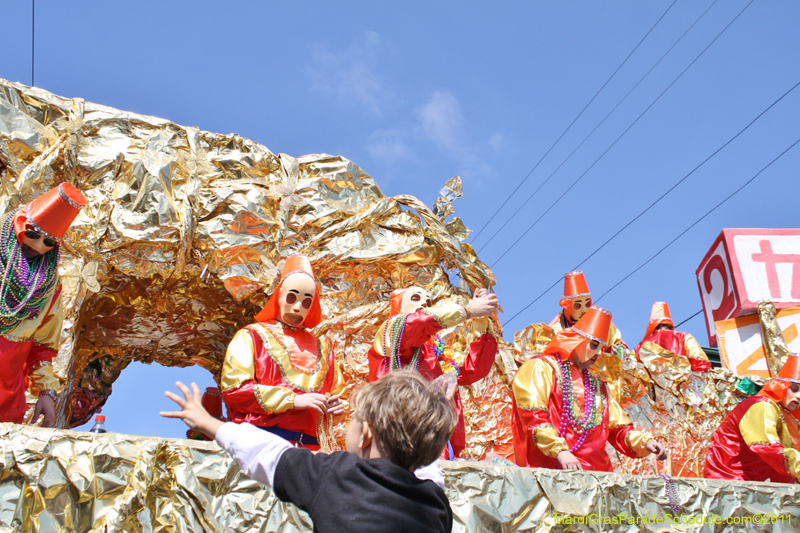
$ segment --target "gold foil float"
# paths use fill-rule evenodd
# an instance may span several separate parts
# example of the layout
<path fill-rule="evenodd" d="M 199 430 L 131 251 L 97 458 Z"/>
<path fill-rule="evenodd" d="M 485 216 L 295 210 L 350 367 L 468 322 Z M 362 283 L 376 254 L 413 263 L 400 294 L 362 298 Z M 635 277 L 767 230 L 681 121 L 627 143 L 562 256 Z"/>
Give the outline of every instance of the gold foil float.
<path fill-rule="evenodd" d="M 202 533 L 267 531 L 281 533 L 311 532 L 313 527 L 308 516 L 292 505 L 278 501 L 270 489 L 244 476 L 230 456 L 214 443 L 177 439 L 159 439 L 117 434 L 96 434 L 1 424 L 0 529 L 22 533 L 65 531 L 84 533 L 168 533 L 176 531 Z M 795 531 L 800 520 L 800 486 L 795 485 L 644 476 L 585 471 L 573 472 L 521 468 L 496 463 L 440 461 L 454 517 L 454 532 L 516 531 L 525 532 L 643 531 L 719 531 L 722 526 L 666 525 L 664 521 L 730 519 L 734 524 L 756 519 L 760 525 L 723 526 L 727 530 L 778 532 Z M 627 525 L 636 520 L 649 520 L 652 525 Z"/>
<path fill-rule="evenodd" d="M 62 247 L 61 271 L 64 285 L 65 320 L 61 346 L 54 367 L 63 384 L 57 405 L 58 427 L 66 428 L 85 423 L 108 398 L 114 381 L 132 360 L 171 366 L 200 365 L 216 377 L 229 340 L 237 329 L 251 322 L 272 289 L 286 256 L 297 251 L 310 255 L 322 287 L 324 321 L 316 332 L 327 336 L 343 365 L 350 391 L 365 380 L 368 372 L 366 353 L 380 324 L 388 317 L 388 295 L 393 289 L 415 284 L 428 288 L 434 299 L 453 298 L 465 304 L 471 290 L 495 285 L 494 275 L 464 240 L 470 232 L 458 217 L 447 219 L 463 190 L 458 175 L 447 182 L 431 210 L 413 196 L 386 197 L 371 176 L 344 157 L 319 154 L 300 157 L 272 153 L 266 147 L 240 136 L 216 134 L 75 99 L 64 99 L 46 91 L 0 80 L 0 210 L 9 212 L 65 180 L 82 189 L 88 204 L 73 224 Z M 665 353 L 643 364 L 624 356 L 611 355 L 597 371 L 610 382 L 636 424 L 655 431 L 671 450 L 670 461 L 657 467 L 649 460 L 618 459 L 620 471 L 697 476 L 711 430 L 738 400 L 733 377 L 721 370 L 702 375 L 668 365 Z M 501 346 L 492 374 L 462 391 L 467 432 L 466 458 L 512 455 L 510 383 L 519 363 L 542 351 L 553 331 L 545 325 L 533 325 L 514 335 L 514 344 L 504 343 L 498 321 L 490 325 Z M 463 351 L 473 335 L 465 324 L 441 333 L 455 351 Z M 333 429 L 341 444 L 346 420 Z"/>

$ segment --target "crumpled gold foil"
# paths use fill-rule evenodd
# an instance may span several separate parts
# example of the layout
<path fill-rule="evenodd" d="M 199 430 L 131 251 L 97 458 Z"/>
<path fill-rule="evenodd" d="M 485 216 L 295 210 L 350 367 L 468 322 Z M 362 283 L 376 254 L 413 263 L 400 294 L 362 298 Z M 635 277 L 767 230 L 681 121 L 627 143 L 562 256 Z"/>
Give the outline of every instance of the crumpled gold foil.
<path fill-rule="evenodd" d="M 114 380 L 132 360 L 171 366 L 200 365 L 216 377 L 228 343 L 236 330 L 253 321 L 279 276 L 285 257 L 296 251 L 309 254 L 322 287 L 323 321 L 315 332 L 327 336 L 343 364 L 349 391 L 365 381 L 368 371 L 366 355 L 378 327 L 389 315 L 387 299 L 393 289 L 414 284 L 426 287 L 435 299 L 452 298 L 464 304 L 475 289 L 495 285 L 494 274 L 463 241 L 470 232 L 459 218 L 446 219 L 463 193 L 459 176 L 446 181 L 434 212 L 413 196 L 386 197 L 373 179 L 354 163 L 342 157 L 320 154 L 297 157 L 273 153 L 262 145 L 236 135 L 220 135 L 75 99 L 64 99 L 46 91 L 0 80 L 0 208 L 11 211 L 65 180 L 82 189 L 88 203 L 65 237 L 60 268 L 64 286 L 65 326 L 54 370 L 63 383 L 57 405 L 58 427 L 72 427 L 87 421 L 109 396 Z M 495 373 L 482 386 L 499 400 L 505 393 L 496 386 L 509 378 Z M 443 332 L 448 344 L 464 348 L 466 329 Z M 338 438 L 343 436 L 346 419 L 334 429 Z M 491 327 L 500 340 L 503 334 L 497 322 Z M 487 448 L 489 442 L 479 441 L 476 449 Z"/>
<path fill-rule="evenodd" d="M 790 352 L 780 326 L 777 321 L 776 311 L 774 305 L 770 300 L 764 299 L 759 302 L 757 311 L 760 323 L 765 356 L 771 376 L 776 377 L 786 360 Z"/>
<path fill-rule="evenodd" d="M 214 443 L 179 439 L 161 439 L 110 433 L 101 435 L 0 423 L 0 529 L 21 532 L 68 531 L 78 533 L 168 533 L 176 531 L 203 533 L 266 531 L 280 533 L 311 532 L 313 527 L 308 515 L 292 505 L 278 501 L 272 490 L 244 476 L 234 461 Z M 521 468 L 500 463 L 440 461 L 454 518 L 453 532 L 513 531 L 532 532 L 637 531 L 715 531 L 721 528 L 662 524 L 672 516 L 741 519 L 757 515 L 785 515 L 784 523 L 740 526 L 740 531 L 794 531 L 800 520 L 800 485 L 657 477 L 583 471 L 574 472 Z M 650 527 L 629 525 L 626 520 L 637 517 L 654 521 Z"/>
<path fill-rule="evenodd" d="M 275 284 L 287 255 L 297 251 L 309 254 L 322 287 L 323 321 L 314 332 L 327 336 L 341 363 L 348 383 L 344 397 L 367 379 L 367 351 L 380 324 L 389 316 L 388 295 L 393 289 L 414 284 L 425 286 L 436 300 L 449 298 L 464 305 L 475 288 L 494 286 L 494 275 L 464 240 L 470 232 L 459 218 L 451 217 L 454 202 L 463 194 L 460 178 L 448 180 L 432 210 L 413 196 L 386 197 L 375 181 L 354 163 L 340 156 L 315 154 L 299 157 L 272 153 L 266 147 L 236 135 L 220 135 L 75 99 L 64 99 L 46 91 L 0 80 L 0 209 L 13 210 L 65 180 L 83 190 L 88 203 L 65 237 L 61 265 L 65 321 L 60 350 L 53 367 L 63 383 L 57 405 L 58 427 L 73 427 L 90 419 L 111 393 L 113 382 L 132 360 L 171 366 L 200 365 L 216 378 L 227 344 L 237 329 L 251 322 Z M 596 370 L 609 381 L 636 426 L 650 430 L 671 449 L 666 464 L 614 456 L 620 472 L 698 475 L 710 434 L 724 415 L 740 400 L 735 378 L 725 370 L 699 374 L 669 365 L 669 355 L 656 353 L 650 362 L 640 363 L 628 355 Z M 501 325 L 494 319 L 487 325 L 499 342 L 499 351 L 491 375 L 461 390 L 467 431 L 466 458 L 513 457 L 510 385 L 518 365 L 544 349 L 553 331 L 543 324 L 530 326 L 514 336 L 514 344 L 503 342 Z M 441 332 L 446 344 L 462 356 L 475 333 L 467 323 Z M 347 422 L 346 418 L 333 429 L 341 445 Z M 138 484 L 128 489 L 130 501 L 144 497 Z M 154 475 L 143 466 L 139 476 Z"/>

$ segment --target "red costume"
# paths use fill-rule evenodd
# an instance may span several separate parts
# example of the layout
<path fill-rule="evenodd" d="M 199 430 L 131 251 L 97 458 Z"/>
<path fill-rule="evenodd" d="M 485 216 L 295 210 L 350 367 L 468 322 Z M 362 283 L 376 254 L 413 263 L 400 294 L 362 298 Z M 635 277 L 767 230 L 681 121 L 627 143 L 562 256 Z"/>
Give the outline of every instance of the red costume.
<path fill-rule="evenodd" d="M 53 373 L 51 363 L 58 350 L 62 327 L 62 310 L 61 285 L 57 270 L 60 241 L 85 203 L 85 199 L 79 190 L 67 183 L 62 184 L 40 196 L 16 212 L 5 215 L 0 222 L 2 246 L 0 250 L 0 294 L 6 297 L 0 304 L 0 421 L 22 423 L 27 408 L 25 396 L 26 390 L 36 397 L 46 393 L 55 399 L 60 383 Z M 32 259 L 27 259 L 22 252 L 26 232 L 44 239 L 58 241 L 52 249 Z"/>
<path fill-rule="evenodd" d="M 800 479 L 800 436 L 798 432 L 798 420 L 800 409 L 790 411 L 782 404 L 792 383 L 800 384 L 800 357 L 791 354 L 782 368 L 778 377 L 769 381 L 758 394 L 743 401 L 728 414 L 714 434 L 708 450 L 703 472 L 704 478 L 795 483 Z"/>
<path fill-rule="evenodd" d="M 513 423 L 515 459 L 519 466 L 561 469 L 561 465 L 556 458 L 561 451 L 570 451 L 579 460 L 583 468 L 590 470 L 611 471 L 611 462 L 605 450 L 606 443 L 610 443 L 620 452 L 632 457 L 642 457 L 649 454 L 645 444 L 653 438 L 647 433 L 635 430 L 630 421 L 615 399 L 609 395 L 605 383 L 587 371 L 582 371 L 566 360 L 584 343 L 595 341 L 605 345 L 611 322 L 611 313 L 593 306 L 574 326 L 561 332 L 552 339 L 541 355 L 526 361 L 518 371 L 512 383 L 514 398 Z M 565 391 L 571 391 L 573 416 L 577 416 L 583 427 L 571 423 L 565 404 Z M 590 401 L 588 414 L 585 408 Z"/>
<path fill-rule="evenodd" d="M 655 302 L 651 309 L 651 314 L 644 339 L 634 349 L 637 357 L 640 361 L 639 352 L 643 345 L 648 342 L 659 346 L 674 354 L 688 358 L 692 371 L 705 372 L 710 370 L 711 364 L 707 356 L 696 339 L 691 334 L 670 329 L 663 329 L 656 331 L 657 326 L 664 324 L 674 327 L 668 306 L 666 302 Z"/>
<path fill-rule="evenodd" d="M 444 344 L 436 336 L 437 331 L 460 324 L 466 317 L 464 309 L 460 306 L 446 302 L 405 315 L 401 313 L 401 299 L 404 289 L 392 293 L 392 317 L 381 326 L 368 353 L 370 370 L 369 382 L 376 381 L 392 370 L 393 350 L 402 369 L 413 365 L 425 379 L 431 381 L 444 374 L 443 366 L 452 365 L 452 361 L 447 361 L 438 353 Z M 469 346 L 469 351 L 462 365 L 455 370 L 458 374 L 457 383 L 462 386 L 467 386 L 485 377 L 490 371 L 497 352 L 497 342 L 491 334 L 484 332 L 488 325 L 488 318 L 475 318 L 471 325 L 477 337 Z M 456 392 L 455 399 L 458 416 L 458 422 L 450 441 L 455 457 L 459 456 L 466 444 L 463 412 L 460 394 Z"/>
<path fill-rule="evenodd" d="M 313 409 L 294 409 L 294 401 L 297 396 L 306 393 L 336 393 L 343 388 L 341 373 L 328 343 L 304 329 L 315 327 L 321 320 L 321 311 L 317 289 L 308 314 L 300 327 L 292 327 L 278 320 L 280 313 L 279 300 L 282 286 L 290 275 L 314 276 L 307 256 L 296 254 L 287 259 L 283 277 L 267 305 L 255 318 L 259 321 L 238 331 L 229 345 L 220 375 L 220 387 L 231 421 L 237 423 L 247 422 L 263 428 L 281 428 L 284 432 L 274 431 L 279 436 L 315 449 L 318 429 L 318 415 Z"/>

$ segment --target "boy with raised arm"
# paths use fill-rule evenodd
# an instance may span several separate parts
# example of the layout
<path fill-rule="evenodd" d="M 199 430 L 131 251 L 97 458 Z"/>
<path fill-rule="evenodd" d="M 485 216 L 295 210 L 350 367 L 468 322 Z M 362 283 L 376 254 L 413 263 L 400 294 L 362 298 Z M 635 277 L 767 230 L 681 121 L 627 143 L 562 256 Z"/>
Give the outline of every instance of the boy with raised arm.
<path fill-rule="evenodd" d="M 443 489 L 432 481 L 420 479 L 414 471 L 434 462 L 442 451 L 456 423 L 456 416 L 442 389 L 412 371 L 405 370 L 392 373 L 377 381 L 357 389 L 349 399 L 354 411 L 346 436 L 346 452 L 340 451 L 328 455 L 293 446 L 285 440 L 248 424 L 224 423 L 210 416 L 202 407 L 200 390 L 193 383 L 191 392 L 184 384 L 176 383 L 184 398 L 169 392 L 165 394 L 180 406 L 180 412 L 162 412 L 161 416 L 181 419 L 191 428 L 209 435 L 233 457 L 246 475 L 273 488 L 279 500 L 291 503 L 310 514 L 316 532 L 412 532 L 451 532 L 452 512 Z"/>

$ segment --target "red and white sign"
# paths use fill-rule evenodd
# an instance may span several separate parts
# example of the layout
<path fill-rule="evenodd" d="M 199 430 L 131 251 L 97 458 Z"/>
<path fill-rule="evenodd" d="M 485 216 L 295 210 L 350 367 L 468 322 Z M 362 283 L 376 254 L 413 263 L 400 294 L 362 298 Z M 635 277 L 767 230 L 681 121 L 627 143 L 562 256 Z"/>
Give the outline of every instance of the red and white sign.
<path fill-rule="evenodd" d="M 723 229 L 696 271 L 698 284 L 705 314 L 710 346 L 718 345 L 714 322 L 755 313 L 760 300 L 765 298 L 771 300 L 777 309 L 800 305 L 800 229 Z"/>
<path fill-rule="evenodd" d="M 719 342 L 720 354 L 723 366 L 729 369 L 739 376 L 750 375 L 755 375 L 767 378 L 771 377 L 769 373 L 764 351 L 760 321 L 757 314 L 752 314 L 747 316 L 716 322 L 716 331 Z M 776 317 L 784 338 L 790 351 L 796 352 L 800 351 L 800 306 L 777 311 Z"/>

